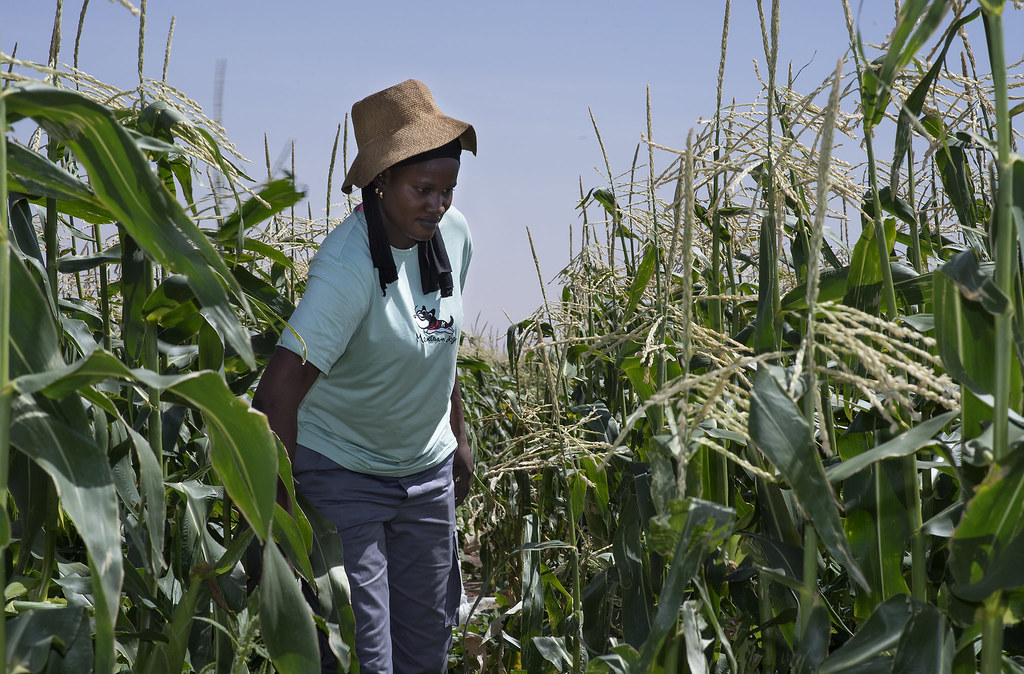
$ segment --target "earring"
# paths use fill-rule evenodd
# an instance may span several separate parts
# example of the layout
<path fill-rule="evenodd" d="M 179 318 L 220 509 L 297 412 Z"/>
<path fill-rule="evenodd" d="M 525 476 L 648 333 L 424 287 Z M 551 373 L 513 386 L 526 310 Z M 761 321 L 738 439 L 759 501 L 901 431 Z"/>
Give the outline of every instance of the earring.
<path fill-rule="evenodd" d="M 384 195 L 383 196 L 383 192 L 379 186 L 375 186 L 374 190 L 376 195 L 378 199 L 382 200 Z"/>

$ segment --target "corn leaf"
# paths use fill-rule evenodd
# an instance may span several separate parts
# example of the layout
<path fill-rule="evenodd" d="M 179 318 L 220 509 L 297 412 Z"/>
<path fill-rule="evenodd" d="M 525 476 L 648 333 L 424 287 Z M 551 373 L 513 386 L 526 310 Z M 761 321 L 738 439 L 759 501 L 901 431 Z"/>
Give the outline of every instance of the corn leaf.
<path fill-rule="evenodd" d="M 874 229 L 869 223 L 862 221 L 862 229 L 852 255 L 843 298 L 843 304 L 870 311 L 876 311 L 881 304 L 883 276 Z M 886 250 L 891 252 L 895 241 L 895 220 L 887 217 L 883 223 L 886 240 Z"/>
<path fill-rule="evenodd" d="M 709 554 L 726 540 L 732 531 L 735 515 L 733 510 L 718 504 L 693 498 L 690 504 L 677 543 L 673 559 L 659 596 L 657 613 L 651 627 L 649 636 L 643 646 L 637 671 L 645 672 L 650 671 L 667 635 L 677 622 L 687 587 Z"/>
<path fill-rule="evenodd" d="M 221 376 L 210 371 L 178 376 L 160 376 L 143 369 L 130 369 L 109 352 L 98 350 L 69 366 L 18 378 L 13 383 L 17 390 L 27 393 L 39 391 L 53 398 L 59 398 L 109 378 L 119 378 L 157 388 L 183 399 L 201 411 L 211 443 L 210 461 L 234 502 L 263 541 L 269 534 L 273 518 L 277 476 L 277 450 L 275 437 L 271 433 L 265 417 L 234 396 Z"/>
<path fill-rule="evenodd" d="M 933 64 L 921 79 L 907 98 L 901 108 L 896 131 L 894 155 L 890 173 L 890 192 L 895 193 L 899 181 L 900 169 L 910 147 L 911 137 L 911 121 L 920 115 L 929 91 L 946 62 L 945 58 L 950 46 L 957 37 L 960 28 L 977 17 L 981 11 L 976 9 L 953 23 L 946 32 L 944 46 L 936 56 Z"/>
<path fill-rule="evenodd" d="M 345 571 L 342 545 L 335 524 L 324 516 L 306 499 L 300 494 L 299 503 L 312 528 L 312 546 L 310 557 L 320 609 L 325 617 L 330 620 L 331 629 L 338 631 L 338 640 L 331 639 L 331 647 L 343 668 L 349 668 L 355 649 L 355 620 L 351 605 L 348 577 Z"/>
<path fill-rule="evenodd" d="M 873 464 L 884 459 L 910 455 L 922 448 L 933 444 L 933 437 L 959 413 L 951 411 L 926 420 L 885 443 L 832 466 L 825 471 L 830 483 L 842 481 Z"/>
<path fill-rule="evenodd" d="M 247 334 L 234 314 L 224 287 L 226 283 L 243 309 L 249 311 L 244 297 L 218 252 L 159 181 L 149 163 L 127 131 L 118 124 L 111 112 L 99 104 L 71 90 L 32 83 L 12 85 L 2 92 L 12 115 L 32 118 L 71 149 L 86 170 L 97 197 L 148 254 L 167 269 L 185 275 L 211 320 L 251 368 L 255 363 Z"/>
<path fill-rule="evenodd" d="M 267 650 L 277 671 L 283 674 L 305 674 L 319 670 L 320 659 L 316 634 L 311 609 L 299 590 L 298 582 L 275 544 L 264 545 L 263 556 L 263 570 L 260 585 L 260 623 Z"/>
<path fill-rule="evenodd" d="M 913 650 L 931 648 L 941 654 L 949 647 L 949 632 L 921 629 L 927 628 L 928 622 L 943 621 L 942 615 L 935 607 L 906 596 L 894 597 L 879 605 L 851 639 L 827 658 L 818 670 L 820 674 L 830 674 L 850 671 L 855 667 L 869 662 L 900 645 L 910 645 Z M 903 636 L 913 621 L 919 620 L 922 616 L 926 616 L 920 627 L 914 629 L 913 636 L 920 638 L 926 636 L 925 631 L 934 638 L 917 644 L 903 643 Z M 941 672 L 950 670 L 934 669 L 918 669 L 913 671 Z M 895 671 L 887 667 L 883 671 Z M 928 614 L 938 614 L 936 618 Z"/>
<path fill-rule="evenodd" d="M 45 470 L 53 480 L 62 508 L 74 524 L 86 547 L 95 574 L 92 580 L 92 589 L 96 606 L 97 658 L 109 662 L 113 656 L 113 628 L 118 612 L 120 591 L 123 575 L 118 506 L 113 480 L 105 452 L 93 442 L 86 429 L 74 428 L 43 409 L 29 396 L 21 395 L 14 400 L 10 429 L 12 445 Z"/>
<path fill-rule="evenodd" d="M 901 7 L 896 28 L 892 35 L 889 48 L 880 66 L 869 65 L 863 72 L 862 97 L 865 130 L 869 132 L 871 128 L 881 122 L 890 97 L 890 91 L 897 75 L 912 59 L 938 27 L 949 6 L 948 0 L 907 0 Z"/>
<path fill-rule="evenodd" d="M 68 607 L 26 611 L 8 619 L 6 627 L 6 672 L 91 672 L 93 665 L 93 657 L 88 613 L 86 607 Z"/>
<path fill-rule="evenodd" d="M 867 580 L 854 559 L 841 524 L 836 500 L 811 440 L 810 430 L 792 399 L 782 390 L 777 380 L 766 368 L 761 367 L 755 376 L 750 411 L 750 437 L 792 486 L 797 500 L 806 516 L 814 525 L 824 543 L 836 558 L 847 570 L 852 580 L 865 590 L 871 590 Z"/>
<path fill-rule="evenodd" d="M 622 321 L 626 322 L 632 317 L 655 270 L 659 257 L 659 248 L 648 242 L 645 246 L 643 256 L 639 266 L 627 292 L 627 305 Z"/>
<path fill-rule="evenodd" d="M 950 566 L 957 584 L 953 589 L 957 595 L 969 601 L 980 602 L 997 590 L 1015 589 L 1024 586 L 1024 566 L 1020 563 L 1024 555 L 1024 520 L 1019 516 L 1024 510 L 1024 452 L 1019 448 L 1008 457 L 1006 464 L 995 464 L 968 503 L 963 516 L 950 542 Z"/>
<path fill-rule="evenodd" d="M 257 224 L 264 221 L 296 203 L 304 197 L 305 193 L 295 189 L 294 181 L 289 178 L 275 180 L 269 183 L 252 198 L 245 202 L 241 207 L 226 218 L 215 236 L 215 240 L 222 245 L 232 245 L 238 240 L 239 226 L 246 230 Z"/>
<path fill-rule="evenodd" d="M 9 188 L 14 191 L 21 192 L 36 198 L 49 198 L 56 199 L 60 202 L 74 202 L 79 205 L 75 211 L 90 222 L 101 223 L 112 222 L 114 218 L 88 185 L 41 155 L 8 140 L 7 144 L 8 158 L 8 174 Z"/>

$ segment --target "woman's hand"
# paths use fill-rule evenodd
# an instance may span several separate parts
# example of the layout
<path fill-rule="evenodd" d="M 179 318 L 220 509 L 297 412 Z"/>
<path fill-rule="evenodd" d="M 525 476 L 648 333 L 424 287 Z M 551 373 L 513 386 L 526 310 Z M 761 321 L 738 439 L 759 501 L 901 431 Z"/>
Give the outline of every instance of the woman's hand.
<path fill-rule="evenodd" d="M 456 506 L 460 505 L 468 495 L 474 472 L 474 464 L 472 452 L 467 442 L 460 441 L 454 455 L 453 464 L 453 474 L 455 498 L 455 502 Z"/>
<path fill-rule="evenodd" d="M 454 454 L 453 463 L 453 474 L 455 501 L 456 506 L 460 505 L 465 499 L 469 491 L 474 471 L 474 463 L 472 451 L 469 445 L 466 430 L 460 386 L 457 378 L 456 378 L 451 397 L 450 423 L 458 444 Z"/>

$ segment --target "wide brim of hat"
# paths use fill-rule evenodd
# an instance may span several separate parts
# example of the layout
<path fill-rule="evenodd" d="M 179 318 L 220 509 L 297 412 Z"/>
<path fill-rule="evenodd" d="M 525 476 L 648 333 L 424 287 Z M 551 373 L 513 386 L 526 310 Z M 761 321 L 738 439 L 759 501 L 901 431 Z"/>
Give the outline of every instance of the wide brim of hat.
<path fill-rule="evenodd" d="M 359 148 L 357 154 L 348 171 L 341 189 L 343 193 L 348 194 L 355 188 L 363 188 L 373 181 L 375 177 L 398 162 L 413 156 L 442 146 L 458 138 L 463 149 L 476 154 L 477 148 L 476 134 L 472 125 L 448 116 L 438 116 L 403 127 L 387 137 L 374 139 Z"/>

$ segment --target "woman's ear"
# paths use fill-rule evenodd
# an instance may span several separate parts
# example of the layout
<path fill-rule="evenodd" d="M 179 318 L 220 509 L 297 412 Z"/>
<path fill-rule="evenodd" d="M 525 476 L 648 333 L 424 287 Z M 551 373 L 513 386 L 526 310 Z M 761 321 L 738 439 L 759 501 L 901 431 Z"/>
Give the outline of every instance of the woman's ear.
<path fill-rule="evenodd" d="M 382 189 L 387 186 L 391 176 L 391 168 L 386 169 L 377 176 L 374 181 L 375 186 Z"/>

